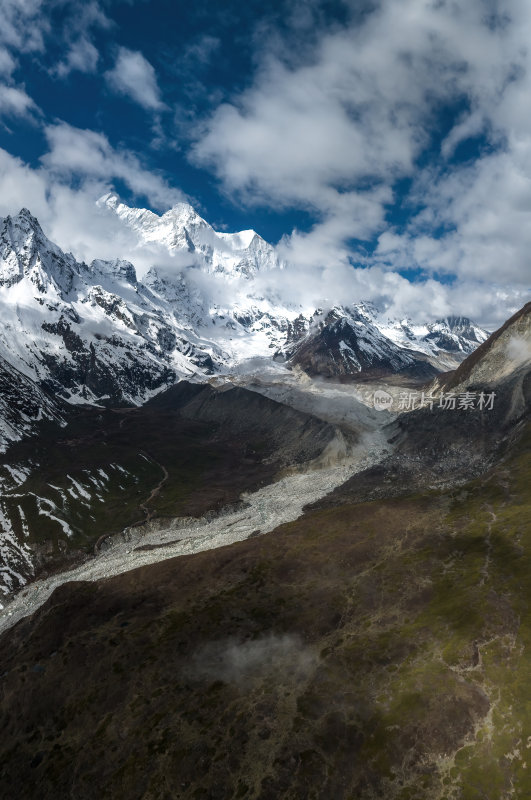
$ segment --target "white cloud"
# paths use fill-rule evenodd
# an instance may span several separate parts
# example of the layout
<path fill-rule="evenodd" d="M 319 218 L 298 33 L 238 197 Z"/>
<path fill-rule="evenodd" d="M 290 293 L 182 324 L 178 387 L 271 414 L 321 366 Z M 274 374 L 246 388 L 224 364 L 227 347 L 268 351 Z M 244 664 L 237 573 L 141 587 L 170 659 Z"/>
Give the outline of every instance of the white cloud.
<path fill-rule="evenodd" d="M 5 118 L 10 116 L 29 117 L 37 110 L 37 106 L 27 94 L 23 85 L 17 85 L 12 76 L 17 67 L 16 55 L 23 53 L 41 53 L 44 49 L 44 36 L 49 30 L 49 25 L 41 12 L 42 0 L 0 0 L 0 80 L 0 116 Z"/>
<path fill-rule="evenodd" d="M 411 0 L 406 4 L 383 0 L 359 16 L 359 3 L 352 1 L 353 16 L 346 26 L 329 29 L 319 24 L 319 0 L 294 5 L 291 22 L 296 40 L 282 42 L 277 30 L 260 57 L 253 85 L 230 102 L 223 102 L 199 128 L 191 159 L 216 173 L 228 194 L 247 203 L 277 208 L 303 208 L 315 215 L 316 223 L 310 232 L 295 231 L 281 241 L 278 249 L 291 266 L 279 276 L 264 276 L 292 298 L 316 304 L 375 299 L 398 313 L 427 319 L 453 312 L 468 314 L 491 328 L 524 302 L 529 273 L 531 190 L 531 6 L 523 0 L 508 0 L 504 5 L 505 22 L 488 15 L 488 0 L 469 0 L 462 4 L 441 0 Z M 40 218 L 51 238 L 81 258 L 126 256 L 142 270 L 161 254 L 132 248 L 130 239 L 93 202 L 117 181 L 125 183 L 134 194 L 147 197 L 151 205 L 163 210 L 183 198 L 161 175 L 149 171 L 135 154 L 111 145 L 105 134 L 60 123 L 45 128 L 49 149 L 37 171 L 0 152 L 0 213 L 12 213 L 25 204 Z M 23 86 L 15 83 L 18 54 L 26 52 L 43 61 L 49 34 L 64 43 L 64 57 L 51 73 L 63 78 L 73 71 L 94 72 L 99 62 L 93 31 L 111 25 L 97 2 L 70 3 L 69 24 L 59 33 L 51 32 L 41 0 L 0 0 L 0 72 L 8 81 L 0 90 L 0 113 L 27 115 L 37 111 Z M 154 68 L 141 53 L 121 47 L 106 79 L 110 87 L 153 113 L 160 142 L 168 142 L 158 113 L 165 109 Z M 405 212 L 417 209 L 405 229 L 386 226 L 386 212 L 392 201 L 397 178 L 413 180 Z M 182 68 L 207 64 L 215 55 L 219 40 L 207 36 L 192 43 L 183 56 Z M 463 110 L 443 141 L 432 144 L 431 132 L 442 106 L 458 102 Z M 481 135 L 490 146 L 465 165 L 453 161 L 460 144 Z M 395 271 L 415 267 L 424 270 L 429 280 L 414 285 Z M 355 239 L 368 241 L 378 236 L 375 254 L 352 245 Z M 454 274 L 459 278 L 454 284 L 441 283 L 432 276 Z M 430 147 L 427 167 L 417 159 Z M 259 32 L 270 37 L 272 31 L 263 26 Z"/>
<path fill-rule="evenodd" d="M 112 23 L 102 10 L 97 0 L 75 0 L 65 5 L 65 16 L 61 26 L 51 26 L 50 6 L 41 0 L 0 0 L 0 76 L 8 83 L 1 88 L 0 113 L 23 116 L 36 111 L 38 107 L 27 94 L 23 85 L 17 84 L 13 77 L 19 67 L 19 56 L 31 54 L 52 76 L 64 77 L 74 70 L 85 72 L 95 72 L 99 56 L 96 48 L 91 39 L 94 28 L 110 28 Z M 46 61 L 49 38 L 66 51 L 66 57 L 51 69 Z"/>
<path fill-rule="evenodd" d="M 66 57 L 64 61 L 60 62 L 56 69 L 57 76 L 62 78 L 65 77 L 73 71 L 79 71 L 85 73 L 92 73 L 96 71 L 97 66 L 99 59 L 99 54 L 94 44 L 85 37 L 81 37 L 71 45 Z"/>
<path fill-rule="evenodd" d="M 12 73 L 15 68 L 15 62 L 13 58 L 9 52 L 5 47 L 0 47 L 0 75 L 4 77 L 9 77 Z"/>
<path fill-rule="evenodd" d="M 350 260 L 384 270 L 419 266 L 429 273 L 455 273 L 468 285 L 492 286 L 492 297 L 500 297 L 494 285 L 504 286 L 511 297 L 529 282 L 528 256 L 531 243 L 531 47 L 531 6 L 521 0 L 507 0 L 497 17 L 497 6 L 478 0 L 460 4 L 446 1 L 412 0 L 406 4 L 383 0 L 360 18 L 353 3 L 353 14 L 348 26 L 325 32 L 302 58 L 277 45 L 266 51 L 252 86 L 228 103 L 221 104 L 197 132 L 192 161 L 215 171 L 229 195 L 236 193 L 247 203 L 311 209 L 319 221 L 307 235 L 296 231 L 281 243 L 282 250 L 297 263 L 335 265 L 340 273 Z M 386 230 L 385 216 L 397 178 L 412 177 L 411 207 L 421 209 L 405 232 Z M 442 108 L 458 104 L 466 108 L 442 143 L 439 155 L 430 137 Z M 458 144 L 483 134 L 491 145 L 471 163 L 451 163 Z M 374 258 L 352 249 L 352 238 L 370 239 L 378 234 L 381 238 Z M 444 287 L 443 296 L 458 302 L 458 293 Z M 419 156 L 429 150 L 428 167 L 419 166 Z"/>
<path fill-rule="evenodd" d="M 244 684 L 255 679 L 263 679 L 264 676 L 273 675 L 276 682 L 282 684 L 287 678 L 297 676 L 300 680 L 313 673 L 320 663 L 319 656 L 314 648 L 304 643 L 298 635 L 286 634 L 281 635 L 269 634 L 255 639 L 242 641 L 232 638 L 208 642 L 193 653 L 190 666 L 184 671 L 191 680 L 216 678 L 231 683 Z"/>
<path fill-rule="evenodd" d="M 263 294 L 277 290 L 282 298 L 307 308 L 326 308 L 336 304 L 350 304 L 365 300 L 373 301 L 393 318 L 401 318 L 409 316 L 417 322 L 428 322 L 453 314 L 468 316 L 487 329 L 494 330 L 529 299 L 525 289 L 476 279 L 462 280 L 448 285 L 433 278 L 412 282 L 398 273 L 380 266 L 371 265 L 364 268 L 351 267 L 346 259 L 335 257 L 333 250 L 330 258 L 313 257 L 312 247 L 308 245 L 306 261 L 301 250 L 299 260 L 290 262 L 280 274 L 268 273 L 259 277 L 257 285 Z"/>
<path fill-rule="evenodd" d="M 109 182 L 114 178 L 121 180 L 137 195 L 144 195 L 155 208 L 166 208 L 183 199 L 183 193 L 173 188 L 157 173 L 144 168 L 137 157 L 128 151 L 113 148 L 104 134 L 89 130 L 78 129 L 65 123 L 45 127 L 45 132 L 50 150 L 41 158 L 45 168 L 59 179 L 65 180 L 72 176 Z"/>
<path fill-rule="evenodd" d="M 34 102 L 27 94 L 24 89 L 0 84 L 0 116 L 26 116 L 37 109 L 37 107 Z"/>
<path fill-rule="evenodd" d="M 97 0 L 81 2 L 78 0 L 70 4 L 70 13 L 59 35 L 64 41 L 64 46 L 67 56 L 52 69 L 52 74 L 60 78 L 64 78 L 74 71 L 86 73 L 92 73 L 96 71 L 99 60 L 99 53 L 94 41 L 94 33 L 98 30 L 107 30 L 113 27 L 112 21 L 108 18 Z"/>
<path fill-rule="evenodd" d="M 0 216 L 16 214 L 23 207 L 27 207 L 39 220 L 47 236 L 65 251 L 70 251 L 80 260 L 123 258 L 134 263 L 140 277 L 155 263 L 165 263 L 161 250 L 153 247 L 138 247 L 130 231 L 113 213 L 96 205 L 96 200 L 113 188 L 110 174 L 105 177 L 95 174 L 71 185 L 68 174 L 60 177 L 53 167 L 42 166 L 36 170 L 0 148 Z M 175 263 L 166 254 L 166 261 L 175 268 Z"/>
<path fill-rule="evenodd" d="M 0 0 L 0 17 L 2 21 L 0 28 L 0 43 L 18 53 L 26 53 L 43 54 L 46 50 L 47 39 L 52 37 L 57 42 L 73 43 L 81 37 L 90 40 L 91 30 L 98 28 L 110 28 L 112 24 L 97 0 L 72 0 L 67 3 L 62 3 L 64 15 L 63 23 L 60 28 L 52 26 L 50 16 L 51 7 L 60 3 L 51 4 L 40 0 Z"/>
<path fill-rule="evenodd" d="M 452 157 L 458 145 L 467 139 L 479 136 L 485 132 L 486 125 L 486 121 L 480 112 L 476 110 L 471 113 L 463 114 L 461 120 L 455 124 L 443 141 L 441 147 L 442 155 L 447 159 Z"/>
<path fill-rule="evenodd" d="M 68 3 L 55 3 L 51 6 L 43 0 L 0 0 L 0 73 L 6 72 L 8 66 L 10 74 L 18 66 L 15 57 L 31 53 L 50 74 L 63 78 L 72 71 L 91 72 L 95 70 L 98 60 L 98 53 L 93 41 L 94 30 L 111 28 L 113 24 L 102 9 L 98 0 L 72 0 Z M 47 47 L 49 40 L 60 46 L 67 55 L 56 65 L 51 67 L 46 63 Z M 61 24 L 52 25 L 50 12 L 54 5 L 62 5 L 63 19 Z"/>
<path fill-rule="evenodd" d="M 0 15 L 2 23 L 0 27 L 0 41 L 9 47 L 21 52 L 44 52 L 44 36 L 50 31 L 50 24 L 42 10 L 43 4 L 42 0 L 0 0 Z"/>
<path fill-rule="evenodd" d="M 510 359 L 518 363 L 524 363 L 531 360 L 531 343 L 522 337 L 513 336 L 509 341 L 507 347 L 507 353 Z"/>
<path fill-rule="evenodd" d="M 133 51 L 120 46 L 114 68 L 106 73 L 106 78 L 110 87 L 120 94 L 127 96 L 147 110 L 158 111 L 164 110 L 165 106 L 162 101 L 154 68 L 139 51 Z"/>
<path fill-rule="evenodd" d="M 413 197 L 426 207 L 411 222 L 403 235 L 386 231 L 380 236 L 375 256 L 375 262 L 392 269 L 418 266 L 430 271 L 442 273 L 456 273 L 460 278 L 526 287 L 530 284 L 529 255 L 531 247 L 531 138 L 503 151 L 486 155 L 472 164 L 441 173 L 427 171 L 417 179 Z M 434 235 L 433 230 L 443 226 L 445 233 Z"/>
<path fill-rule="evenodd" d="M 525 293 L 506 286 L 494 286 L 478 280 L 465 280 L 452 287 L 431 279 L 421 283 L 412 283 L 395 272 L 376 266 L 360 269 L 353 269 L 341 255 L 334 260 L 334 253 L 324 250 L 322 258 L 311 258 L 313 248 L 309 245 L 307 263 L 302 252 L 281 272 L 270 271 L 259 277 L 255 287 L 257 291 L 278 291 L 283 299 L 313 307 L 371 299 L 387 308 L 391 316 L 411 316 L 417 320 L 432 320 L 455 312 L 472 317 L 489 329 L 494 329 L 526 302 Z M 126 258 L 134 264 L 140 277 L 154 264 L 164 267 L 172 273 L 192 265 L 189 259 L 173 258 L 156 246 L 139 247 L 129 228 L 112 213 L 96 205 L 96 199 L 112 188 L 110 176 L 103 176 L 100 168 L 73 185 L 68 181 L 69 171 L 61 177 L 52 165 L 34 169 L 0 149 L 0 216 L 16 213 L 25 205 L 37 216 L 48 236 L 65 250 L 88 262 L 95 258 Z M 212 292 L 216 302 L 223 301 L 220 282 L 204 279 L 201 289 Z M 227 287 L 229 302 L 239 287 Z M 192 269 L 191 280 L 202 281 L 201 273 L 194 275 Z"/>
<path fill-rule="evenodd" d="M 51 74 L 63 79 L 73 72 L 92 73 L 96 72 L 100 54 L 94 42 L 95 31 L 112 29 L 114 23 L 108 18 L 97 0 L 82 2 L 77 1 L 70 4 L 71 13 L 64 25 L 61 35 L 64 41 L 65 57 L 51 70 Z"/>

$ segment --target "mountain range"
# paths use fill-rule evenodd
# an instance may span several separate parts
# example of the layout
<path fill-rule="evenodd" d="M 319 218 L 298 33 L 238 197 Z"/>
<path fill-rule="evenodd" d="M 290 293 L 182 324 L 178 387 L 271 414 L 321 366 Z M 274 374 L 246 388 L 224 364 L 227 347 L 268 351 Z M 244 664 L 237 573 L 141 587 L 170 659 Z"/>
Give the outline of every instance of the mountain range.
<path fill-rule="evenodd" d="M 122 260 L 94 260 L 87 265 L 49 241 L 36 218 L 26 209 L 0 220 L 0 380 L 9 384 L 11 392 L 26 398 L 24 413 L 11 403 L 9 412 L 0 408 L 0 442 L 2 446 L 29 432 L 40 417 L 61 417 L 61 404 L 138 405 L 182 378 L 204 381 L 215 375 L 247 374 L 258 368 L 301 369 L 309 375 L 343 381 L 356 381 L 392 375 L 423 379 L 453 368 L 487 338 L 488 333 L 465 317 L 451 317 L 420 324 L 408 319 L 390 319 L 372 303 L 360 302 L 329 308 L 310 308 L 281 299 L 278 288 L 267 289 L 267 275 L 287 269 L 273 247 L 252 230 L 231 234 L 217 232 L 187 204 L 182 202 L 161 216 L 150 211 L 125 207 L 115 195 L 107 195 L 98 202 L 124 226 L 134 246 L 153 246 L 154 264 L 140 281 L 132 263 Z"/>

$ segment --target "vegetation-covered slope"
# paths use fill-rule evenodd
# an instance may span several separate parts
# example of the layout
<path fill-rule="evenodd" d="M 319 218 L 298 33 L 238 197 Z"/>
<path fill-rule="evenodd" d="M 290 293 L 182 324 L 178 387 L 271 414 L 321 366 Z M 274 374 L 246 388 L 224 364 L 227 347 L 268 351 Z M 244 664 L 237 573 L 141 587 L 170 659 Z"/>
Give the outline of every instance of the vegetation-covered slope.
<path fill-rule="evenodd" d="M 530 431 L 490 473 L 460 488 L 316 510 L 273 533 L 227 547 L 169 561 L 94 584 L 64 584 L 32 618 L 19 623 L 3 636 L 0 656 L 3 692 L 0 773 L 5 796 L 40 798 L 265 798 L 372 798 L 470 800 L 531 797 L 531 581 Z"/>

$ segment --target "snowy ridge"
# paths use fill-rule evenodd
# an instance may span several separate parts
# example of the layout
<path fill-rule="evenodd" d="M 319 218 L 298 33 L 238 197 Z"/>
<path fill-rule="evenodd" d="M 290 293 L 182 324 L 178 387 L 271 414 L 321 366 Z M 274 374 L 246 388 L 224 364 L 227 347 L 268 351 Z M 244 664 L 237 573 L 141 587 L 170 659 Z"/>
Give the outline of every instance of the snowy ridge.
<path fill-rule="evenodd" d="M 113 211 L 131 230 L 137 237 L 139 244 L 152 243 L 163 246 L 172 255 L 178 251 L 190 254 L 189 264 L 200 263 L 208 272 L 251 277 L 259 270 L 277 268 L 281 266 L 274 247 L 261 238 L 253 229 L 234 233 L 216 232 L 188 203 L 179 203 L 161 216 L 146 209 L 133 209 L 120 202 L 118 196 L 112 193 L 100 198 L 99 204 Z"/>
<path fill-rule="evenodd" d="M 13 367 L 4 359 L 0 356 L 0 453 L 5 452 L 9 445 L 23 437 L 34 433 L 37 425 L 41 420 L 52 420 L 63 426 L 64 413 L 62 409 L 34 382 Z"/>
<path fill-rule="evenodd" d="M 414 348 L 439 360 L 440 367 L 451 369 L 468 355 L 488 338 L 489 333 L 478 326 L 466 317 L 450 317 L 423 325 L 415 324 L 411 319 L 395 320 L 385 319 L 384 315 L 378 314 L 380 331 L 399 346 L 407 348 Z"/>
<path fill-rule="evenodd" d="M 32 408 L 40 406 L 45 417 L 61 416 L 56 406 L 42 395 L 43 389 L 69 404 L 140 404 L 181 378 L 206 379 L 210 374 L 243 373 L 256 361 L 305 365 L 311 352 L 313 374 L 362 376 L 367 369 L 394 372 L 412 370 L 421 360 L 437 371 L 453 368 L 488 335 L 466 318 L 452 318 L 419 326 L 410 320 L 392 320 L 368 302 L 322 310 L 286 303 L 277 294 L 265 293 L 259 277 L 272 270 L 285 269 L 274 248 L 251 230 L 234 233 L 218 233 L 187 204 L 182 202 L 160 216 L 146 209 L 128 208 L 114 195 L 106 195 L 99 203 L 122 221 L 136 243 L 153 242 L 171 258 L 178 254 L 174 269 L 155 264 L 140 282 L 132 263 L 123 260 L 79 262 L 47 239 L 39 224 L 27 209 L 0 222 L 0 363 L 17 374 L 21 392 L 35 394 Z M 7 410 L 0 407 L 4 441 L 16 440 L 19 426 L 30 433 L 31 421 L 7 418 Z"/>
<path fill-rule="evenodd" d="M 167 302 L 155 296 L 148 287 L 138 283 L 133 265 L 123 261 L 94 261 L 89 265 L 76 262 L 72 256 L 64 254 L 45 237 L 36 219 L 24 209 L 18 216 L 5 218 L 0 233 L 0 309 L 2 321 L 0 328 L 0 356 L 23 375 L 71 403 L 125 402 L 140 403 L 179 377 L 192 375 L 198 366 L 206 370 L 210 369 L 211 343 L 205 342 L 188 326 L 181 324 Z"/>

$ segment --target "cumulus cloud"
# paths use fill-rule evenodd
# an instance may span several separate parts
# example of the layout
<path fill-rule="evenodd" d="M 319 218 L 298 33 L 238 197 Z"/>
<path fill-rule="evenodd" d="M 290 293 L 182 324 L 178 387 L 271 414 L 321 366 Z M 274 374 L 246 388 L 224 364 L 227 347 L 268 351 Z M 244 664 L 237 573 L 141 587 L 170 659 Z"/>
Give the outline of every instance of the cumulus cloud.
<path fill-rule="evenodd" d="M 400 234 L 387 231 L 380 235 L 374 261 L 390 268 L 419 267 L 435 273 L 457 273 L 461 278 L 489 280 L 493 282 L 524 287 L 529 286 L 529 253 L 531 246 L 530 214 L 531 210 L 531 135 L 528 141 L 522 141 L 506 150 L 483 156 L 472 164 L 443 171 L 427 170 L 416 179 L 412 197 L 425 207 L 412 219 L 405 232 Z M 438 227 L 442 232 L 433 234 Z"/>
<path fill-rule="evenodd" d="M 147 110 L 156 111 L 164 110 L 165 106 L 161 99 L 161 95 L 154 68 L 139 51 L 133 51 L 120 46 L 114 68 L 106 73 L 106 78 L 109 85 L 115 92 L 127 96 Z"/>
<path fill-rule="evenodd" d="M 9 52 L 5 47 L 0 47 L 0 75 L 4 78 L 9 77 L 12 73 L 15 67 L 15 62 L 13 58 Z"/>
<path fill-rule="evenodd" d="M 397 272 L 373 264 L 363 268 L 354 268 L 350 264 L 325 260 L 320 263 L 310 261 L 306 264 L 302 261 L 288 263 L 280 274 L 268 273 L 259 276 L 256 281 L 256 294 L 270 296 L 276 292 L 284 300 L 300 306 L 305 310 L 357 303 L 364 300 L 371 300 L 392 319 L 411 317 L 416 322 L 429 322 L 454 314 L 471 317 L 487 330 L 494 330 L 529 299 L 525 289 L 492 283 L 479 279 L 458 281 L 448 285 L 430 277 L 412 282 Z"/>
<path fill-rule="evenodd" d="M 42 158 L 43 165 L 52 174 L 63 179 L 69 176 L 77 176 L 109 182 L 114 178 L 122 180 L 136 195 L 144 195 L 155 208 L 168 207 L 183 199 L 183 194 L 178 190 L 173 188 L 157 173 L 144 168 L 137 157 L 128 151 L 113 148 L 105 135 L 98 132 L 76 128 L 65 123 L 59 123 L 45 127 L 45 133 L 50 149 Z"/>
<path fill-rule="evenodd" d="M 17 83 L 13 76 L 19 65 L 19 56 L 29 54 L 40 61 L 42 67 L 55 76 L 64 77 L 74 70 L 85 72 L 94 72 L 100 57 L 92 39 L 94 29 L 111 27 L 111 23 L 96 0 L 85 2 L 74 0 L 66 6 L 62 25 L 51 25 L 50 7 L 41 0 L 0 0 L 0 14 L 2 21 L 0 28 L 0 77 L 4 82 L 0 104 L 0 113 L 21 116 L 31 116 L 38 107 L 25 91 L 25 87 Z M 51 68 L 46 62 L 46 53 L 49 39 L 66 51 L 66 57 Z"/>
<path fill-rule="evenodd" d="M 94 42 L 95 31 L 112 29 L 113 24 L 96 0 L 90 0 L 90 2 L 74 2 L 70 4 L 71 11 L 61 33 L 66 51 L 66 56 L 52 69 L 52 74 L 60 78 L 65 78 L 73 72 L 92 73 L 96 71 L 99 61 L 99 52 Z"/>
<path fill-rule="evenodd" d="M 17 116 L 26 116 L 37 109 L 36 105 L 23 88 L 5 85 L 0 85 L 0 116 L 12 115 Z"/>
<path fill-rule="evenodd" d="M 73 151 L 84 155 L 81 161 L 71 159 L 67 140 L 55 138 L 57 149 L 37 170 L 0 149 L 0 216 L 16 213 L 25 205 L 37 216 L 49 238 L 81 260 L 124 258 L 134 263 L 140 278 L 153 265 L 170 277 L 186 269 L 189 284 L 217 304 L 230 304 L 252 291 L 257 296 L 278 296 L 281 300 L 301 306 L 301 310 L 311 311 L 315 308 L 372 299 L 393 317 L 411 316 L 418 321 L 429 321 L 454 313 L 472 316 L 488 329 L 493 329 L 526 302 L 525 292 L 505 286 L 494 286 L 478 280 L 464 280 L 455 285 L 444 285 L 432 279 L 419 283 L 412 283 L 397 273 L 378 266 L 355 270 L 347 263 L 324 257 L 313 261 L 293 260 L 281 270 L 273 270 L 257 276 L 253 286 L 243 280 L 227 284 L 203 273 L 194 254 L 178 253 L 173 256 L 156 243 L 140 245 L 129 227 L 107 208 L 96 206 L 96 200 L 112 188 L 113 157 L 120 159 L 101 135 L 84 141 L 81 131 L 81 138 L 72 138 Z M 57 173 L 55 166 L 62 151 L 71 167 Z M 85 158 L 94 164 L 91 174 L 86 173 Z M 171 191 L 163 184 L 156 191 Z"/>
<path fill-rule="evenodd" d="M 85 37 L 81 37 L 71 45 L 65 60 L 59 63 L 56 69 L 57 76 L 62 78 L 65 77 L 73 71 L 79 71 L 85 73 L 92 73 L 96 71 L 97 66 L 99 59 L 99 53 L 94 44 Z"/>
<path fill-rule="evenodd" d="M 22 207 L 28 207 L 39 220 L 47 236 L 64 250 L 72 252 L 78 260 L 89 262 L 96 258 L 110 259 L 121 258 L 132 261 L 140 277 L 154 264 L 171 265 L 174 273 L 182 267 L 178 261 L 170 258 L 161 248 L 145 246 L 140 248 L 131 233 L 115 215 L 95 203 L 99 197 L 113 189 L 111 171 L 97 170 L 72 180 L 72 173 L 67 170 L 59 174 L 54 168 L 43 163 L 39 169 L 33 168 L 0 148 L 0 216 L 17 213 Z M 169 201 L 172 197 L 171 190 L 162 182 L 156 189 L 156 194 L 162 191 Z"/>
<path fill-rule="evenodd" d="M 43 16 L 41 10 L 41 0 L 24 0 L 20 3 L 16 0 L 0 0 L 0 17 L 2 21 L 0 28 L 0 116 L 4 118 L 9 116 L 30 117 L 37 110 L 37 106 L 27 93 L 24 86 L 16 83 L 12 76 L 18 66 L 16 56 L 21 53 L 35 53 L 44 51 L 44 36 L 50 26 Z"/>
<path fill-rule="evenodd" d="M 0 14 L 3 22 L 0 28 L 0 40 L 9 47 L 21 52 L 42 52 L 44 48 L 44 40 L 46 35 L 50 30 L 50 24 L 43 10 L 43 0 L 0 0 Z"/>
<path fill-rule="evenodd" d="M 456 3 L 445 0 L 412 0 L 405 5 L 388 0 L 366 4 L 345 0 L 346 20 L 330 25 L 320 0 L 293 3 L 283 25 L 287 38 L 265 14 L 254 35 L 256 72 L 245 90 L 222 103 L 213 86 L 199 88 L 197 74 L 215 58 L 221 42 L 209 35 L 191 41 L 175 71 L 189 87 L 188 97 L 217 105 L 207 119 L 193 123 L 198 108 L 191 102 L 176 110 L 176 119 L 197 125 L 190 159 L 216 175 L 227 195 L 245 204 L 277 209 L 299 208 L 308 211 L 316 222 L 309 231 L 295 230 L 278 243 L 279 254 L 289 266 L 280 272 L 259 277 L 264 286 L 306 306 L 373 299 L 395 314 L 427 319 L 455 312 L 470 315 L 491 328 L 524 303 L 529 277 L 531 190 L 531 58 L 531 6 L 521 0 L 507 0 L 501 14 L 496 3 L 484 0 Z M 52 31 L 43 0 L 0 0 L 3 24 L 0 30 L 0 114 L 39 119 L 49 146 L 38 170 L 0 153 L 0 213 L 10 213 L 25 205 L 40 217 L 51 238 L 80 257 L 127 257 L 142 271 L 164 255 L 155 250 L 135 250 L 128 233 L 93 203 L 117 181 L 156 208 L 165 209 L 182 199 L 182 194 L 125 147 L 113 147 L 103 132 L 79 129 L 62 122 L 48 125 L 17 78 L 18 59 L 25 53 L 45 64 L 47 43 L 62 44 L 61 61 L 45 67 L 55 77 L 98 70 L 99 56 L 95 32 L 111 26 L 99 2 L 72 0 L 60 31 Z M 165 111 L 155 69 L 140 52 L 120 47 L 113 68 L 104 75 L 109 87 L 150 111 L 160 147 L 169 145 Z M 400 223 L 388 224 L 388 213 L 408 185 L 401 202 Z M 414 268 L 424 280 L 413 283 L 399 273 Z M 184 267 L 174 258 L 167 269 Z M 455 124 L 441 133 L 453 115 Z"/>
<path fill-rule="evenodd" d="M 73 69 L 88 71 L 88 66 L 94 63 L 92 36 L 95 29 L 109 29 L 113 25 L 97 0 L 74 0 L 64 5 L 61 25 L 52 25 L 50 13 L 50 5 L 41 0 L 0 0 L 0 14 L 2 21 L 0 28 L 0 43 L 14 54 L 29 53 L 40 55 L 45 54 L 49 38 L 64 46 L 68 51 L 67 57 L 56 68 L 56 73 L 64 75 Z"/>
<path fill-rule="evenodd" d="M 520 0 L 509 0 L 499 12 L 497 5 L 475 0 L 463 4 L 418 0 L 405 4 L 384 0 L 359 14 L 359 4 L 351 3 L 352 15 L 347 24 L 324 32 L 300 60 L 277 44 L 265 52 L 252 87 L 219 106 L 198 131 L 191 157 L 195 163 L 215 171 L 229 195 L 236 193 L 248 203 L 310 209 L 318 219 L 312 231 L 302 234 L 296 231 L 280 244 L 284 252 L 296 262 L 314 264 L 326 260 L 340 269 L 349 263 L 388 270 L 419 267 L 428 274 L 453 273 L 463 280 L 521 287 L 529 282 L 528 264 L 531 199 L 531 113 L 527 99 L 531 92 L 531 7 Z M 385 220 L 400 178 L 413 179 L 408 212 L 413 217 L 409 226 L 389 228 Z M 484 144 L 470 162 L 453 159 L 461 143 L 481 138 Z M 450 132 L 437 144 L 441 110 L 451 114 L 456 107 L 463 108 Z M 375 254 L 352 244 L 352 239 L 370 240 L 380 236 Z"/>

